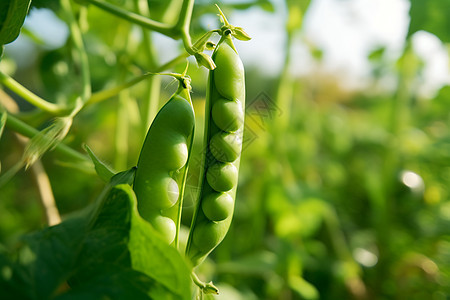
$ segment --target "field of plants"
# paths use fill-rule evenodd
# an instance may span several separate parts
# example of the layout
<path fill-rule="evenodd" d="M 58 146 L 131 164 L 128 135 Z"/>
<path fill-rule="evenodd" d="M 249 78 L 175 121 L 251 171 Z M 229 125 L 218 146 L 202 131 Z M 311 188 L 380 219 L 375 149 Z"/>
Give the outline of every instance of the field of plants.
<path fill-rule="evenodd" d="M 178 299 L 277 300 L 350 299 L 363 300 L 396 299 L 450 300 L 450 29 L 450 0 L 223 0 L 1 0 L 0 5 L 0 299 Z M 382 22 L 370 27 L 370 20 L 378 17 Z M 338 16 L 347 27 L 336 27 Z"/>

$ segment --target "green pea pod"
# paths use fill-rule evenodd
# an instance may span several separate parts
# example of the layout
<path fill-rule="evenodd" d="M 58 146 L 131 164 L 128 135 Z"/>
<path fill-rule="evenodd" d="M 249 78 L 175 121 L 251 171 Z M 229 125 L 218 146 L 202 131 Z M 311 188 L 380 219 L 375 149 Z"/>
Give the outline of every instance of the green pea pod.
<path fill-rule="evenodd" d="M 139 156 L 133 187 L 137 197 L 139 214 L 146 220 L 162 235 L 169 244 L 174 243 L 177 247 L 181 215 L 182 201 L 192 142 L 195 122 L 194 112 L 189 94 L 190 90 L 189 79 L 181 76 L 178 90 L 157 114 L 149 129 Z"/>
<path fill-rule="evenodd" d="M 233 44 L 230 32 L 226 32 L 221 38 L 212 56 L 216 68 L 209 73 L 207 97 L 206 101 L 204 142 L 206 146 L 203 161 L 202 170 L 201 190 L 192 222 L 186 249 L 186 253 L 194 266 L 200 264 L 214 248 L 218 246 L 225 236 L 231 224 L 234 208 L 244 125 L 245 92 L 244 71 L 243 65 Z"/>

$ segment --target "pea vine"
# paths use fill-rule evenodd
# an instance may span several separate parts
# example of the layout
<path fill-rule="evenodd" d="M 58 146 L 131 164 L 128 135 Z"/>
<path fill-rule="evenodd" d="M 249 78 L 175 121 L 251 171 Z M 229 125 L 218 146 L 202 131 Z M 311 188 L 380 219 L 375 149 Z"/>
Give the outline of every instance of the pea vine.
<path fill-rule="evenodd" d="M 232 145 L 233 151 L 229 152 L 227 144 L 234 135 L 242 137 L 245 94 L 242 64 L 230 37 L 245 41 L 251 40 L 242 28 L 231 25 L 217 5 L 223 27 L 206 32 L 193 43 L 190 31 L 194 0 L 183 0 L 176 23 L 172 24 L 156 21 L 148 17 L 148 9 L 135 1 L 135 12 L 103 0 L 78 0 L 75 5 L 69 0 L 59 0 L 59 14 L 69 28 L 72 60 L 81 86 L 72 88 L 74 93 L 61 101 L 49 101 L 32 92 L 6 72 L 0 70 L 0 85 L 35 107 L 32 111 L 22 112 L 16 107 L 0 102 L 0 138 L 5 128 L 28 138 L 22 157 L 18 162 L 0 175 L 0 186 L 4 185 L 22 168 L 35 168 L 43 155 L 52 150 L 63 159 L 61 163 L 89 174 L 96 174 L 107 183 L 97 200 L 81 211 L 61 222 L 57 209 L 55 218 L 48 217 L 50 227 L 22 237 L 20 245 L 12 252 L 0 248 L 0 287 L 7 299 L 69 299 L 80 297 L 123 299 L 191 299 L 191 284 L 198 287 L 197 298 L 201 299 L 204 294 L 218 294 L 218 289 L 211 283 L 203 283 L 193 270 L 222 240 L 230 226 L 236 189 L 240 153 L 242 144 Z M 62 143 L 72 128 L 74 118 L 85 108 L 114 97 L 119 99 L 118 121 L 128 121 L 120 111 L 129 100 L 129 89 L 143 81 L 149 82 L 148 99 L 145 103 L 144 120 L 145 126 L 152 121 L 137 166 L 118 173 L 101 161 L 86 144 L 86 155 Z M 138 26 L 143 30 L 143 40 L 149 59 L 147 72 L 134 67 L 132 79 L 125 78 L 129 70 L 119 67 L 119 81 L 114 86 L 93 92 L 89 58 L 84 39 L 84 25 L 88 6 L 95 6 L 104 12 Z M 184 193 L 194 135 L 195 120 L 193 104 L 190 98 L 191 82 L 186 69 L 183 74 L 163 73 L 185 62 L 189 56 L 194 56 L 198 66 L 210 70 L 210 89 L 206 114 L 205 147 L 221 149 L 221 153 L 212 151 L 214 162 L 205 156 L 203 166 L 204 186 L 198 200 L 186 249 L 180 247 L 180 232 Z M 12 42 L 18 37 L 32 0 L 12 0 L 0 3 L 0 34 L 1 56 L 5 45 Z M 153 31 L 183 42 L 184 51 L 166 63 L 159 65 L 152 56 L 152 46 L 145 30 Z M 174 76 L 179 82 L 178 90 L 157 114 L 159 75 Z M 124 141 L 127 133 L 123 129 L 116 132 L 117 141 Z M 127 146 L 123 142 L 117 148 L 123 158 L 127 153 Z M 217 46 L 210 40 L 215 34 L 221 37 Z M 220 96 L 226 97 L 228 103 L 215 104 Z M 221 113 L 209 111 L 221 109 L 229 116 L 223 120 Z M 234 87 L 229 78 L 237 78 L 239 87 Z M 214 49 L 212 57 L 203 52 Z M 215 214 L 225 205 L 223 213 Z M 187 260 L 180 254 L 185 250 Z M 219 239 L 213 236 L 220 230 Z M 51 201 L 50 206 L 57 208 Z"/>

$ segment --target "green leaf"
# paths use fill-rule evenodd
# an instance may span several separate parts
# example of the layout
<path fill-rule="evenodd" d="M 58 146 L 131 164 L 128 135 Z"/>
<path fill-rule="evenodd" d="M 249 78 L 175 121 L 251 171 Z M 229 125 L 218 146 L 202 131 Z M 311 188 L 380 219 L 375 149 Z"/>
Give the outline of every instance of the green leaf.
<path fill-rule="evenodd" d="M 31 4 L 31 8 L 35 7 L 36 8 L 46 8 L 50 9 L 55 12 L 57 12 L 60 7 L 60 1 L 58 0 L 32 0 Z"/>
<path fill-rule="evenodd" d="M 190 299 L 190 273 L 183 259 L 178 252 L 163 241 L 149 223 L 142 219 L 138 213 L 136 197 L 130 186 L 122 184 L 114 187 L 108 194 L 104 203 L 92 226 L 88 231 L 88 235 L 84 241 L 85 246 L 81 254 L 78 264 L 83 266 L 71 282 L 75 286 L 91 282 L 98 272 L 103 273 L 103 267 L 98 267 L 113 263 L 132 268 L 145 274 L 158 283 L 159 288 L 151 291 L 159 296 L 153 295 L 155 299 Z"/>
<path fill-rule="evenodd" d="M 128 245 L 131 255 L 132 264 L 133 268 L 146 274 L 160 283 L 177 297 L 173 299 L 190 299 L 190 288 L 191 284 L 190 271 L 185 262 L 176 249 L 167 245 L 164 241 L 148 222 L 141 218 L 138 212 L 136 197 L 129 187 L 129 191 L 133 193 L 133 214 L 132 214 L 130 235 Z"/>
<path fill-rule="evenodd" d="M 114 265 L 105 265 L 101 268 L 103 272 L 102 272 L 81 286 L 73 288 L 67 292 L 55 298 L 58 300 L 72 300 L 82 299 L 86 300 L 107 299 L 152 299 L 149 295 L 149 291 L 156 283 L 146 275 L 131 269 L 123 269 Z"/>
<path fill-rule="evenodd" d="M 0 286 L 3 297 L 14 299 L 46 299 L 50 298 L 65 299 L 190 299 L 190 274 L 184 260 L 176 250 L 165 243 L 148 223 L 141 218 L 137 211 L 136 197 L 129 184 L 134 178 L 134 168 L 114 175 L 102 194 L 94 204 L 56 226 L 50 227 L 24 237 L 22 246 L 12 256 L 16 259 L 12 260 L 5 255 L 0 255 Z"/>
<path fill-rule="evenodd" d="M 444 42 L 450 42 L 450 31 L 447 29 L 450 28 L 450 0 L 411 0 L 410 14 L 411 18 L 408 35 L 408 37 L 420 30 L 425 30 L 435 35 Z"/>
<path fill-rule="evenodd" d="M 86 145 L 84 147 L 89 156 L 94 164 L 97 174 L 102 180 L 106 181 L 106 182 L 110 180 L 115 173 L 115 172 L 111 170 L 108 166 L 97 158 L 97 157 L 90 148 Z"/>
<path fill-rule="evenodd" d="M 27 15 L 31 0 L 4 0 L 0 2 L 0 45 L 8 44 L 15 40 L 18 36 L 21 28 L 25 20 L 26 15 Z"/>
<path fill-rule="evenodd" d="M 61 300 L 75 300 L 82 299 L 86 300 L 109 299 L 136 299 L 140 300 L 149 299 L 177 299 L 159 283 L 143 273 L 130 269 L 125 268 L 112 264 L 107 263 L 102 265 L 96 265 L 101 271 L 96 276 L 85 282 L 83 285 L 75 287 L 54 299 Z"/>
<path fill-rule="evenodd" d="M 30 298 L 29 291 L 22 288 L 24 285 L 22 280 L 16 276 L 17 271 L 15 268 L 14 264 L 10 258 L 8 253 L 3 249 L 0 253 L 0 290 L 2 295 L 2 299 L 25 299 Z"/>

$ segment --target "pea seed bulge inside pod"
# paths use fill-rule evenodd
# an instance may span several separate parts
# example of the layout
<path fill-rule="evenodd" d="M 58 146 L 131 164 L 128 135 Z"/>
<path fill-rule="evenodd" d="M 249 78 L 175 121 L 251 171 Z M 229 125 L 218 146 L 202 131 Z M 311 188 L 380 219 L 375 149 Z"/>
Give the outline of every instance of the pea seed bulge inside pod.
<path fill-rule="evenodd" d="M 244 79 L 244 67 L 238 55 L 231 45 L 231 39 L 226 39 L 217 47 L 219 47 L 215 54 L 214 60 L 217 67 L 214 71 L 214 82 L 216 88 L 221 95 L 228 99 L 241 99 L 245 88 Z"/>
<path fill-rule="evenodd" d="M 153 217 L 149 219 L 151 224 L 157 232 L 159 232 L 163 239 L 169 244 L 170 244 L 174 241 L 176 234 L 176 226 L 175 222 L 171 219 L 167 217 L 160 215 L 154 215 Z"/>
<path fill-rule="evenodd" d="M 227 193 L 212 192 L 202 200 L 202 210 L 204 214 L 209 220 L 218 222 L 223 220 L 232 215 L 234 207 L 234 201 L 232 197 Z"/>
<path fill-rule="evenodd" d="M 238 175 L 238 171 L 234 164 L 230 163 L 215 163 L 208 168 L 206 176 L 207 181 L 210 186 L 216 191 L 221 192 L 225 192 L 231 190 L 237 183 Z"/>
<path fill-rule="evenodd" d="M 165 130 L 170 128 L 184 136 L 186 138 L 192 134 L 195 122 L 195 118 L 193 110 L 188 100 L 185 99 L 178 95 L 174 95 L 169 101 L 161 111 L 161 116 L 163 119 Z"/>
<path fill-rule="evenodd" d="M 201 252 L 201 253 L 206 254 L 213 249 L 222 241 L 226 234 L 231 223 L 224 221 L 218 222 L 214 222 L 205 220 L 200 223 L 197 226 L 193 236 L 193 242 Z"/>
<path fill-rule="evenodd" d="M 146 160 L 142 162 L 148 170 L 152 170 L 157 169 L 171 171 L 177 170 L 185 166 L 188 158 L 188 149 L 186 137 L 173 129 L 154 131 L 150 137 L 151 143 L 147 152 L 149 156 Z"/>
<path fill-rule="evenodd" d="M 244 123 L 244 112 L 242 103 L 238 100 L 230 100 L 222 98 L 217 100 L 214 104 L 212 108 L 212 118 L 217 127 L 222 130 L 226 132 L 234 132 L 242 128 Z"/>
<path fill-rule="evenodd" d="M 242 145 L 242 140 L 243 134 L 242 130 L 233 133 L 221 132 L 216 133 L 211 139 L 210 144 L 210 150 L 213 156 L 218 160 L 222 162 L 232 162 L 236 160 L 239 156 L 241 151 Z"/>
<path fill-rule="evenodd" d="M 172 178 L 166 174 L 152 174 L 149 178 L 144 181 L 143 187 L 142 187 L 146 195 L 149 195 L 149 199 L 146 201 L 139 201 L 138 206 L 142 216 L 146 219 L 146 212 L 153 210 L 167 209 L 173 206 L 177 203 L 179 196 L 179 187 L 176 181 Z"/>

